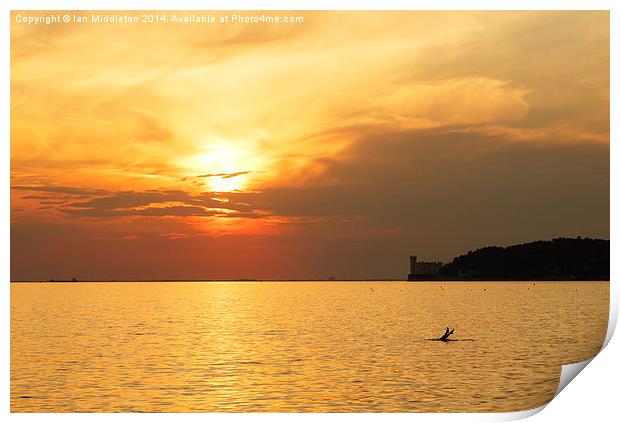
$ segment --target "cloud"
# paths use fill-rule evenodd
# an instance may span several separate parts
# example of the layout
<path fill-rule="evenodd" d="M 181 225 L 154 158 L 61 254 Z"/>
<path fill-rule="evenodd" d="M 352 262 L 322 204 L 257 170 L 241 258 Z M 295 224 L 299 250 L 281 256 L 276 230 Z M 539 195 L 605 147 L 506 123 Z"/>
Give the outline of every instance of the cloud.
<path fill-rule="evenodd" d="M 112 192 L 105 190 L 91 190 L 74 187 L 44 186 L 16 186 L 15 190 L 48 192 L 49 196 L 29 195 L 20 198 L 37 201 L 43 205 L 63 205 L 56 209 L 67 216 L 78 217 L 88 217 L 107 218 L 129 216 L 174 216 L 178 217 L 199 216 L 214 216 L 230 218 L 245 218 L 254 219 L 267 216 L 264 211 L 258 210 L 248 203 L 231 201 L 225 193 L 218 193 L 204 192 L 195 194 L 179 190 L 167 189 L 139 191 L 124 191 Z M 85 201 L 75 202 L 68 202 L 72 197 L 64 197 L 68 194 L 79 194 L 80 198 L 87 196 L 92 197 Z"/>
<path fill-rule="evenodd" d="M 506 124 L 525 117 L 530 107 L 525 98 L 531 91 L 524 87 L 515 86 L 514 82 L 484 77 L 462 77 L 443 80 L 413 81 L 399 84 L 398 89 L 386 87 L 368 92 L 362 91 L 357 92 L 360 97 L 346 97 L 347 104 L 339 106 L 335 113 L 339 113 L 339 127 L 348 126 L 377 126 L 384 130 L 411 130 L 453 125 L 476 125 L 489 123 Z"/>
<path fill-rule="evenodd" d="M 190 168 L 187 163 L 224 140 L 234 145 L 244 159 L 260 157 L 262 175 L 247 174 L 248 185 L 258 189 L 280 178 L 290 179 L 310 173 L 317 159 L 339 153 L 358 138 L 374 131 L 390 132 L 454 125 L 490 125 L 510 131 L 531 128 L 541 131 L 569 119 L 586 140 L 608 133 L 609 109 L 608 15 L 604 13 L 527 12 L 413 12 L 303 12 L 304 24 L 262 28 L 247 26 L 182 27 L 152 28 L 142 25 L 117 31 L 95 25 L 57 29 L 12 25 L 11 100 L 12 170 L 44 169 L 53 182 L 71 184 L 70 178 L 118 191 L 121 186 L 142 189 L 164 186 L 180 181 L 190 186 L 197 171 L 225 179 L 253 166 L 241 162 L 229 170 Z M 146 41 L 157 43 L 157 51 L 134 48 Z M 50 56 L 55 60 L 43 79 L 37 70 L 50 62 Z M 74 176 L 65 174 L 69 166 Z"/>
<path fill-rule="evenodd" d="M 245 193 L 229 193 L 232 202 L 247 202 L 260 209 L 270 210 L 274 215 L 288 218 L 315 217 L 334 222 L 331 230 L 342 234 L 346 227 L 355 227 L 362 233 L 372 228 L 398 228 L 400 243 L 408 239 L 421 244 L 435 245 L 441 240 L 445 246 L 437 245 L 436 253 L 440 258 L 449 254 L 439 252 L 450 245 L 480 245 L 499 239 L 518 241 L 554 234 L 569 234 L 576 230 L 608 238 L 609 201 L 609 145 L 566 141 L 562 144 L 550 140 L 540 143 L 507 140 L 504 136 L 477 132 L 469 126 L 376 134 L 359 140 L 338 156 L 322 161 L 322 173 L 298 187 L 266 188 L 259 192 Z M 338 219 L 350 218 L 349 223 Z"/>
<path fill-rule="evenodd" d="M 222 213 L 219 211 L 211 210 L 203 207 L 193 206 L 167 206 L 163 207 L 149 207 L 138 209 L 133 208 L 127 209 L 99 209 L 95 208 L 83 209 L 76 209 L 64 208 L 60 211 L 70 216 L 86 217 L 107 218 L 129 216 L 160 217 L 177 217 L 200 216 L 215 216 Z"/>
<path fill-rule="evenodd" d="M 181 191 L 163 191 L 151 190 L 142 192 L 126 191 L 115 192 L 102 197 L 94 198 L 84 202 L 71 203 L 69 206 L 82 209 L 87 209 L 108 210 L 147 206 L 154 203 L 173 202 L 180 202 L 194 204 L 197 202 L 205 203 L 186 193 Z M 214 200 L 212 204 L 217 204 Z"/>
<path fill-rule="evenodd" d="M 74 195 L 102 195 L 110 192 L 106 190 L 64 186 L 44 185 L 29 186 L 27 185 L 15 185 L 10 187 L 12 190 L 23 191 L 36 191 L 52 193 L 56 193 Z"/>
<path fill-rule="evenodd" d="M 196 176 L 196 177 L 201 178 L 219 177 L 223 179 L 228 179 L 243 175 L 249 174 L 253 172 L 251 171 L 242 171 L 238 172 L 230 173 L 225 173 L 205 174 Z"/>
<path fill-rule="evenodd" d="M 110 209 L 103 209 L 95 208 L 81 209 L 63 208 L 59 210 L 69 216 L 80 217 L 109 218 L 120 217 L 190 217 L 196 216 L 201 217 L 235 218 L 254 219 L 267 217 L 269 214 L 256 212 L 244 212 L 236 211 L 225 208 L 210 208 L 198 206 L 189 206 L 181 205 L 179 206 L 157 206 L 140 208 Z M 45 205 L 51 203 L 41 203 Z"/>

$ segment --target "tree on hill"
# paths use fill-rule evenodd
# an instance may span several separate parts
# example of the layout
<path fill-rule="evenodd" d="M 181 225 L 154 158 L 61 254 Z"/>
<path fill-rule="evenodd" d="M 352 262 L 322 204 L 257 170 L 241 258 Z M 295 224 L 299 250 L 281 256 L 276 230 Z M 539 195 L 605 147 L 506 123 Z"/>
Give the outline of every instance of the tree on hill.
<path fill-rule="evenodd" d="M 610 268 L 610 244 L 608 240 L 584 238 L 559 238 L 548 241 L 538 241 L 506 247 L 485 247 L 457 257 L 442 269 L 442 274 L 446 276 L 453 276 L 465 279 L 469 278 L 500 279 L 558 279 L 591 280 L 609 280 Z"/>

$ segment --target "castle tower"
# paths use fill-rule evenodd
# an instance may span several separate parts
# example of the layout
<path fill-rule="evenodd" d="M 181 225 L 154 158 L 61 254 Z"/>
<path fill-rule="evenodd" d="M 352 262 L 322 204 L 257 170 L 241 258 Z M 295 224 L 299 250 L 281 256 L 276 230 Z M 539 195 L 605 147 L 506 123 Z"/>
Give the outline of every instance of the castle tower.
<path fill-rule="evenodd" d="M 417 256 L 410 256 L 410 274 L 412 275 L 415 273 L 414 270 L 417 260 Z"/>

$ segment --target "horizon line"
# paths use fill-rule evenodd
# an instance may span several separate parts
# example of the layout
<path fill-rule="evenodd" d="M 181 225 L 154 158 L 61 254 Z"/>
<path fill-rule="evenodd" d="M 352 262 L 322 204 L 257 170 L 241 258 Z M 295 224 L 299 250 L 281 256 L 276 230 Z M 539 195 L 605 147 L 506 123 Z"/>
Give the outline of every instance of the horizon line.
<path fill-rule="evenodd" d="M 419 280 L 397 279 L 393 278 L 389 279 L 336 279 L 332 280 L 324 279 L 159 279 L 121 280 L 117 279 L 113 280 L 33 280 L 11 280 L 10 283 L 109 283 L 113 282 L 128 283 L 140 283 L 163 282 L 169 283 L 186 282 L 204 282 L 208 283 L 215 282 L 295 282 L 409 282 L 413 283 L 426 282 L 442 283 L 446 282 L 524 282 L 528 283 L 537 282 L 609 282 L 609 279 L 553 279 L 549 278 L 539 279 L 505 279 L 499 278 L 483 279 L 479 278 L 469 279 L 431 279 Z"/>
<path fill-rule="evenodd" d="M 88 279 L 82 280 L 76 279 L 75 281 L 67 279 L 60 279 L 56 280 L 52 279 L 48 280 L 11 280 L 10 283 L 26 283 L 30 282 L 37 283 L 43 283 L 47 282 L 52 283 L 61 283 L 65 282 L 69 283 L 74 282 L 286 282 L 309 281 L 325 282 L 346 281 L 407 281 L 407 278 L 376 278 L 332 279 L 304 278 L 296 279 L 292 278 L 280 279 L 267 279 L 245 278 L 238 278 L 234 279 Z"/>

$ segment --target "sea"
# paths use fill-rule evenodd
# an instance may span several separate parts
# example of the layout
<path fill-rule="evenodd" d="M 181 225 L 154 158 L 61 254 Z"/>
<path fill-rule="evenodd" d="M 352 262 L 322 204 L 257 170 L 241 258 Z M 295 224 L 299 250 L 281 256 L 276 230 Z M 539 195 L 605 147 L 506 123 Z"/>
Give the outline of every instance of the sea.
<path fill-rule="evenodd" d="M 609 308 L 609 282 L 375 282 L 125 282 L 11 283 L 10 412 L 433 412 L 522 411 L 549 403 L 557 389 L 562 365 L 591 358 L 600 350 L 607 331 Z M 448 327 L 455 329 L 450 342 L 437 341 Z"/>

